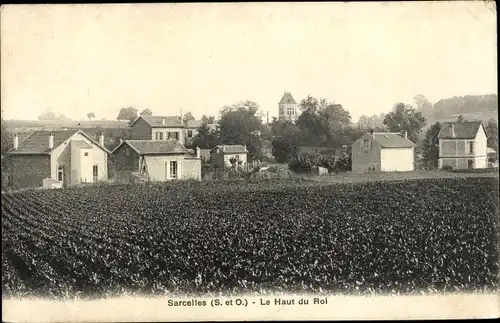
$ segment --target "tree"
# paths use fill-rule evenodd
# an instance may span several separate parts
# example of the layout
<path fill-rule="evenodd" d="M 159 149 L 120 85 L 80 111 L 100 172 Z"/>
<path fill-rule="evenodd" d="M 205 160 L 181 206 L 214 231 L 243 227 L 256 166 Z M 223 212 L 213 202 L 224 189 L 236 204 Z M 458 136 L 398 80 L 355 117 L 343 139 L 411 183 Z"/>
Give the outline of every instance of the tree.
<path fill-rule="evenodd" d="M 328 136 L 328 126 L 326 118 L 323 118 L 320 112 L 322 107 L 326 107 L 327 103 L 324 99 L 320 101 L 310 95 L 299 103 L 299 108 L 303 111 L 296 120 L 296 124 L 302 133 L 303 143 L 308 144 L 316 144 L 325 142 Z"/>
<path fill-rule="evenodd" d="M 214 124 L 215 122 L 215 117 L 213 116 L 209 116 L 203 115 L 201 119 L 202 121 L 203 122 L 209 124 Z"/>
<path fill-rule="evenodd" d="M 182 119 L 183 124 L 187 124 L 189 121 L 194 120 L 195 120 L 194 116 L 190 113 L 192 112 L 187 112 L 187 113 L 183 115 L 183 121 Z"/>
<path fill-rule="evenodd" d="M 406 131 L 409 139 L 414 142 L 418 142 L 419 135 L 426 124 L 426 119 L 421 112 L 417 111 L 412 107 L 403 103 L 397 103 L 392 112 L 386 115 L 384 119 L 384 123 L 387 127 L 390 132 L 402 132 Z"/>
<path fill-rule="evenodd" d="M 344 128 L 349 125 L 351 121 L 351 117 L 349 112 L 343 108 L 342 104 L 328 104 L 325 108 L 320 111 L 320 116 L 325 119 L 326 119 L 326 123 L 328 127 L 329 133 L 331 135 Z"/>
<path fill-rule="evenodd" d="M 300 129 L 293 123 L 289 121 L 285 121 L 274 119 L 271 125 L 271 132 L 274 137 L 271 142 L 272 148 L 272 154 L 277 162 L 288 162 L 293 155 L 297 152 L 297 147 L 298 141 L 300 137 Z"/>
<path fill-rule="evenodd" d="M 152 110 L 149 109 L 149 108 L 145 108 L 147 109 L 142 110 L 140 114 L 141 116 L 145 115 L 148 116 L 152 116 Z"/>
<path fill-rule="evenodd" d="M 71 120 L 71 119 L 67 117 L 63 114 L 60 114 L 58 118 L 56 119 L 59 121 L 67 121 Z"/>
<path fill-rule="evenodd" d="M 202 127 L 198 129 L 198 132 L 192 141 L 192 148 L 198 147 L 202 149 L 210 149 L 221 143 L 220 142 L 219 137 L 219 133 L 216 131 L 210 130 L 207 123 L 202 123 Z"/>
<path fill-rule="evenodd" d="M 439 142 L 438 135 L 441 129 L 441 124 L 438 122 L 436 122 L 426 131 L 425 138 L 422 143 L 422 152 L 423 158 L 426 163 L 428 167 L 437 168 L 438 164 L 439 152 Z"/>
<path fill-rule="evenodd" d="M 487 146 L 493 149 L 498 153 L 499 146 L 498 143 L 499 132 L 498 131 L 498 125 L 495 119 L 490 119 L 485 129 L 488 138 L 487 141 Z"/>
<path fill-rule="evenodd" d="M 90 122 L 94 117 L 95 119 L 95 115 L 94 112 L 89 112 L 88 114 L 87 112 L 87 117 L 89 120 Z"/>
<path fill-rule="evenodd" d="M 220 141 L 225 144 L 231 144 L 246 145 L 251 159 L 260 159 L 262 143 L 260 138 L 253 133 L 261 129 L 261 122 L 257 114 L 259 107 L 254 101 L 244 101 L 233 105 L 223 107 L 220 113 L 219 125 L 220 133 Z"/>
<path fill-rule="evenodd" d="M 435 119 L 434 108 L 433 104 L 423 95 L 419 94 L 414 97 L 414 101 L 416 106 L 416 110 L 422 113 L 422 115 L 428 119 Z"/>
<path fill-rule="evenodd" d="M 39 117 L 38 115 L 38 120 L 45 121 L 52 120 L 56 120 L 56 116 L 50 109 L 46 109 Z"/>
<path fill-rule="evenodd" d="M 136 119 L 138 115 L 138 111 L 136 108 L 129 106 L 125 108 L 123 108 L 121 109 L 117 118 L 117 120 L 123 121 L 127 121 L 131 122 Z"/>

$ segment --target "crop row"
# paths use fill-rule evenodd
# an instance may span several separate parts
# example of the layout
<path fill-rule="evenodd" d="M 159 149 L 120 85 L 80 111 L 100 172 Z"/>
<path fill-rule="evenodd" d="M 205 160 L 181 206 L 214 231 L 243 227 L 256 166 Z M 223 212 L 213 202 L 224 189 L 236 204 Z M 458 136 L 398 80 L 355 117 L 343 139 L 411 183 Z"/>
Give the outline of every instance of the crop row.
<path fill-rule="evenodd" d="M 425 291 L 466 291 L 498 288 L 499 271 L 498 256 L 498 184 L 494 178 L 467 178 L 463 179 L 439 179 L 335 185 L 278 182 L 266 186 L 247 184 L 180 185 L 114 186 L 10 193 L 2 195 L 2 288 L 4 293 L 11 296 L 31 294 L 52 296 L 105 294 L 129 292 L 144 293 L 229 293 L 259 291 L 263 290 L 326 293 L 336 292 L 357 293 L 373 293 Z"/>

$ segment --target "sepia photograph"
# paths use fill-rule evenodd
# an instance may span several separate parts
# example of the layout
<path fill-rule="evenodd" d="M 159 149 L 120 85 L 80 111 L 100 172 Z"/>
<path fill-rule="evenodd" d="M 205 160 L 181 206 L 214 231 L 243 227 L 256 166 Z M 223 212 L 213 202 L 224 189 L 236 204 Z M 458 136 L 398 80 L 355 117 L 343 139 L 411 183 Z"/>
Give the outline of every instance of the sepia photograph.
<path fill-rule="evenodd" d="M 2 322 L 87 322 L 411 319 L 448 318 L 492 318 L 500 316 L 500 245 L 496 2 L 491 1 L 375 2 L 44 4 L 1 5 L 1 146 Z"/>

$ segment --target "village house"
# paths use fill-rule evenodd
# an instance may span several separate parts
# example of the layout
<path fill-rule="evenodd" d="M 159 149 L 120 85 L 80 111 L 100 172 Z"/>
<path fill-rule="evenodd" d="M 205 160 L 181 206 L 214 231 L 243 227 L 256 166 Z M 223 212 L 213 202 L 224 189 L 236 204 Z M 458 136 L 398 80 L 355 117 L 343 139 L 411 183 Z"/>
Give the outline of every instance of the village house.
<path fill-rule="evenodd" d="M 211 164 L 222 167 L 223 166 L 229 167 L 232 166 L 231 161 L 234 158 L 238 164 L 242 166 L 247 163 L 247 158 L 248 150 L 246 149 L 246 145 L 218 145 L 211 150 L 210 158 Z"/>
<path fill-rule="evenodd" d="M 487 151 L 487 135 L 481 121 L 467 121 L 463 122 L 443 122 L 438 136 L 439 142 L 439 156 L 438 165 L 439 169 L 446 167 L 450 167 L 454 169 L 470 169 L 487 168 L 488 164 Z"/>
<path fill-rule="evenodd" d="M 131 134 L 131 140 L 149 140 L 160 141 L 174 139 L 178 141 L 183 145 L 185 144 L 185 130 L 186 126 L 181 122 L 181 118 L 176 116 L 151 116 L 141 115 L 130 124 Z"/>
<path fill-rule="evenodd" d="M 117 178 L 125 178 L 132 173 L 139 173 L 145 176 L 151 181 L 158 181 L 183 180 L 190 179 L 201 180 L 201 160 L 199 148 L 198 147 L 196 156 L 192 150 L 186 148 L 178 141 L 173 139 L 167 140 L 123 140 L 112 152 L 115 162 Z"/>
<path fill-rule="evenodd" d="M 352 169 L 353 173 L 379 172 L 402 172 L 414 170 L 414 149 L 416 145 L 408 139 L 406 133 L 403 136 L 398 133 L 378 133 L 370 132 L 361 137 L 352 144 Z"/>
<path fill-rule="evenodd" d="M 99 136 L 99 142 L 94 141 L 91 137 L 80 130 L 63 130 L 59 131 L 36 131 L 20 141 L 16 134 L 14 138 L 13 147 L 7 153 L 10 171 L 9 184 L 12 189 L 44 187 L 44 183 L 49 187 L 63 187 L 108 180 L 108 166 L 107 161 L 109 152 L 104 146 L 104 135 Z"/>

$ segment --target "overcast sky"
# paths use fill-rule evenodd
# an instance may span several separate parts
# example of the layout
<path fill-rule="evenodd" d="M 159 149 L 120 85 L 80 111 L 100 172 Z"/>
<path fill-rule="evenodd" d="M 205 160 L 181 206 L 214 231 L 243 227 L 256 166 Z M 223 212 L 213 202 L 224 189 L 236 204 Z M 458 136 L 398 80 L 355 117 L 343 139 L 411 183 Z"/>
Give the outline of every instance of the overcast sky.
<path fill-rule="evenodd" d="M 85 119 L 86 112 L 95 112 L 97 118 L 116 119 L 120 108 L 131 105 L 141 110 L 149 107 L 154 114 L 177 115 L 181 107 L 199 117 L 203 114 L 216 115 L 223 106 L 246 100 L 256 101 L 271 117 L 277 115 L 278 103 L 284 91 L 290 91 L 297 101 L 309 94 L 339 103 L 349 110 L 355 122 L 363 114 L 370 115 L 389 111 L 396 102 L 412 103 L 413 96 L 422 93 L 433 102 L 456 95 L 497 93 L 496 15 L 493 3 L 476 2 L 336 3 L 258 3 L 106 5 L 22 5 L 1 7 L 1 103 L 5 119 L 35 119 L 47 108 L 75 119 Z"/>

